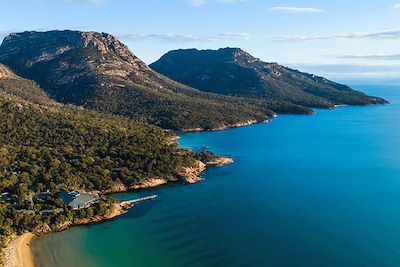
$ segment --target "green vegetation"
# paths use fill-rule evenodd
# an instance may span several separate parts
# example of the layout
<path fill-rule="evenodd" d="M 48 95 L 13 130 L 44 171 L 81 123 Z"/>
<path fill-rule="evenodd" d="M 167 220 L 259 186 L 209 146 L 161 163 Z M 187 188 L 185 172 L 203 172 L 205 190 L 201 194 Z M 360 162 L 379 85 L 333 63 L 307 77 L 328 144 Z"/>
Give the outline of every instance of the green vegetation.
<path fill-rule="evenodd" d="M 265 101 L 253 100 L 206 93 L 194 89 L 171 80 L 153 71 L 144 63 L 130 52 L 127 47 L 110 35 L 102 33 L 81 32 L 75 31 L 52 31 L 48 32 L 27 32 L 9 35 L 0 47 L 0 61 L 10 67 L 20 75 L 36 82 L 54 99 L 59 102 L 77 105 L 111 114 L 121 115 L 137 121 L 150 123 L 166 129 L 183 130 L 196 128 L 213 129 L 253 120 L 262 121 L 274 114 L 270 109 L 270 104 Z M 311 109 L 286 103 L 273 103 L 293 113 L 310 113 Z"/>
<path fill-rule="evenodd" d="M 103 197 L 100 203 L 82 210 L 70 210 L 55 194 L 63 188 L 91 190 L 99 190 L 108 189 L 115 184 L 133 185 L 150 178 L 161 177 L 172 180 L 178 177 L 182 166 L 193 166 L 197 156 L 192 151 L 179 149 L 171 134 L 157 127 L 142 123 L 137 123 L 125 118 L 106 115 L 69 106 L 57 105 L 41 105 L 1 92 L 0 98 L 0 176 L 0 242 L 3 246 L 12 233 L 23 233 L 45 225 L 53 227 L 67 221 L 72 221 L 83 218 L 90 218 L 96 215 L 103 215 L 109 211 L 111 198 Z M 50 189 L 51 195 L 44 203 L 36 201 L 37 194 Z"/>
<path fill-rule="evenodd" d="M 311 109 L 286 103 L 277 103 L 239 98 L 220 95 L 203 93 L 190 88 L 185 88 L 185 94 L 166 92 L 170 89 L 161 90 L 154 92 L 146 92 L 143 90 L 131 90 L 138 87 L 133 85 L 126 89 L 117 89 L 112 86 L 103 89 L 102 93 L 105 97 L 97 97 L 89 106 L 94 109 L 104 113 L 119 114 L 133 119 L 137 121 L 141 121 L 156 125 L 166 129 L 183 130 L 198 128 L 209 130 L 232 125 L 250 120 L 262 121 L 270 117 L 274 114 L 268 107 L 275 105 L 279 106 L 283 109 L 291 110 L 292 113 L 305 114 L 311 113 Z"/>
<path fill-rule="evenodd" d="M 0 131 L 1 157 L 0 164 L 2 179 L 0 183 L 0 191 L 9 190 L 22 182 L 31 185 L 31 190 L 40 186 L 40 190 L 53 189 L 59 184 L 64 183 L 88 190 L 109 188 L 114 182 L 119 181 L 129 186 L 150 177 L 161 176 L 174 176 L 178 166 L 189 164 L 186 150 L 178 150 L 176 143 L 169 141 L 173 136 L 157 127 L 139 123 L 134 123 L 126 119 L 86 111 L 67 106 L 46 108 L 26 102 L 17 102 L 9 100 L 3 94 L 0 104 Z M 19 178 L 15 177 L 15 172 L 20 173 Z"/>
<path fill-rule="evenodd" d="M 34 103 L 45 105 L 56 105 L 57 103 L 49 98 L 47 94 L 32 81 L 30 80 L 24 79 L 16 75 L 4 65 L 0 64 L 0 91 L 9 94 L 20 97 L 23 99 L 30 101 Z"/>
<path fill-rule="evenodd" d="M 85 209 L 77 210 L 73 210 L 64 205 L 58 198 L 52 199 L 45 204 L 36 204 L 32 205 L 28 202 L 24 202 L 18 205 L 11 205 L 3 201 L 0 202 L 0 245 L 2 249 L 13 234 L 21 234 L 27 231 L 32 231 L 41 227 L 56 227 L 61 224 L 67 222 L 73 222 L 77 220 L 88 218 L 95 216 L 102 216 L 107 214 L 114 200 L 103 196 L 101 202 L 93 205 Z M 40 211 L 46 211 L 48 208 L 48 212 L 43 213 Z"/>
<path fill-rule="evenodd" d="M 149 67 L 172 79 L 206 92 L 272 101 L 273 100 L 279 103 L 286 102 L 286 108 L 282 109 L 279 105 L 268 105 L 269 109 L 279 113 L 297 113 L 292 105 L 299 105 L 305 107 L 331 108 L 336 104 L 361 105 L 378 104 L 387 103 L 384 99 L 368 96 L 363 93 L 353 90 L 347 86 L 330 81 L 324 78 L 294 70 L 275 63 L 266 63 L 252 56 L 248 53 L 238 48 L 227 48 L 216 50 L 201 50 L 191 49 L 170 51 Z"/>
<path fill-rule="evenodd" d="M 209 148 L 206 147 L 202 147 L 198 153 L 196 153 L 195 158 L 200 161 L 203 162 L 211 162 L 215 160 L 215 159 L 219 157 L 213 152 L 207 149 Z"/>
<path fill-rule="evenodd" d="M 216 154 L 204 149 L 197 153 L 179 148 L 172 134 L 159 127 L 178 130 L 203 129 L 214 129 L 253 120 L 262 121 L 278 112 L 308 114 L 312 112 L 311 107 L 330 107 L 336 104 L 366 104 L 385 103 L 383 99 L 370 97 L 319 77 L 301 73 L 273 64 L 263 63 L 235 49 L 235 63 L 227 69 L 222 65 L 208 73 L 200 73 L 206 69 L 202 64 L 195 76 L 202 75 L 200 80 L 209 82 L 207 74 L 219 75 L 210 88 L 222 94 L 203 92 L 181 84 L 155 72 L 137 58 L 122 44 L 110 35 L 90 32 L 54 31 L 45 33 L 29 32 L 10 35 L 0 47 L 0 61 L 6 63 L 24 77 L 32 78 L 35 82 L 19 77 L 0 64 L 0 239 L 1 246 L 13 234 L 48 226 L 52 228 L 63 223 L 106 214 L 114 200 L 103 196 L 100 202 L 85 209 L 72 210 L 57 197 L 57 193 L 66 189 L 77 189 L 89 191 L 106 190 L 121 185 L 131 187 L 152 178 L 160 177 L 174 181 L 182 178 L 185 167 L 195 167 L 197 160 L 210 163 L 216 158 Z M 187 67 L 188 74 L 196 67 L 197 61 Z M 43 201 L 39 196 L 45 191 L 50 195 Z M 82 106 L 90 109 L 60 104 L 55 101 Z M 236 79 L 233 83 L 226 82 L 230 77 Z"/>

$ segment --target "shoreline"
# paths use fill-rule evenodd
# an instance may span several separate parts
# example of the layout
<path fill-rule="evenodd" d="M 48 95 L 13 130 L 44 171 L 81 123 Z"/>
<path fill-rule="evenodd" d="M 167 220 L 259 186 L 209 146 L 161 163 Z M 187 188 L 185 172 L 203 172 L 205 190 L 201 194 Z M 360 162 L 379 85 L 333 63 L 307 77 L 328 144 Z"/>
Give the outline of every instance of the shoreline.
<path fill-rule="evenodd" d="M 246 121 L 231 124 L 227 124 L 217 127 L 209 129 L 201 128 L 202 127 L 195 128 L 191 128 L 183 129 L 179 131 L 174 131 L 177 132 L 187 133 L 196 132 L 210 132 L 226 130 L 231 129 L 248 126 L 250 125 L 262 123 L 270 123 L 273 119 L 278 117 L 283 114 L 276 113 L 262 120 L 250 119 Z M 364 104 L 335 104 L 331 107 L 325 109 L 334 109 L 343 107 L 356 106 L 366 106 L 383 105 L 390 104 L 390 102 L 386 100 L 383 102 L 372 103 Z M 312 112 L 310 113 L 299 114 L 295 113 L 289 113 L 284 115 L 314 115 L 318 113 L 314 110 L 318 108 L 312 106 Z M 179 139 L 179 137 L 174 140 L 175 141 Z"/>
<path fill-rule="evenodd" d="M 193 128 L 183 129 L 179 132 L 189 133 L 194 132 L 209 132 L 220 131 L 224 130 L 237 128 L 251 125 L 261 123 L 267 123 L 271 122 L 271 119 L 276 117 L 279 115 L 275 114 L 274 115 L 265 119 L 261 120 L 249 120 L 244 122 L 240 122 L 238 123 L 225 125 L 218 127 L 210 129 L 200 128 Z"/>
<path fill-rule="evenodd" d="M 3 250 L 4 256 L 4 267 L 36 267 L 30 246 L 32 241 L 37 235 L 30 232 L 14 237 Z M 52 232 L 58 232 L 66 230 L 74 226 L 90 224 L 95 223 L 100 223 L 109 220 L 127 213 L 129 209 L 135 205 L 125 201 L 113 204 L 113 208 L 111 210 L 107 215 L 103 216 L 96 216 L 90 219 L 85 219 L 79 220 L 75 222 L 67 222 L 61 225 L 55 229 L 48 232 L 43 232 L 39 234 L 44 234 Z"/>
<path fill-rule="evenodd" d="M 182 180 L 178 179 L 172 179 L 156 177 L 130 187 L 122 185 L 116 184 L 110 189 L 101 191 L 92 191 L 101 194 L 109 194 L 129 192 L 152 188 L 171 183 L 193 184 L 205 180 L 199 176 L 206 169 L 213 166 L 222 166 L 228 164 L 233 163 L 233 159 L 228 157 L 218 157 L 215 161 L 205 163 L 199 162 L 199 167 L 186 168 L 182 176 Z M 30 247 L 31 243 L 37 235 L 33 233 L 29 232 L 12 238 L 3 250 L 4 256 L 4 267 L 36 267 Z M 37 232 L 38 235 L 54 232 L 58 232 L 63 231 L 75 226 L 99 223 L 109 220 L 127 213 L 134 205 L 125 201 L 112 204 L 110 212 L 102 216 L 97 216 L 90 218 L 78 220 L 74 222 L 67 222 L 54 229 L 47 229 L 49 231 Z M 267 123 L 279 116 L 274 114 L 272 117 L 262 121 L 250 120 L 246 122 L 217 128 L 208 130 L 199 128 L 195 129 L 189 129 L 183 131 L 185 132 L 197 132 L 218 131 L 262 123 Z M 171 139 L 171 142 L 175 142 L 181 137 L 177 136 Z M 334 108 L 346 107 L 350 105 L 335 105 Z"/>
<path fill-rule="evenodd" d="M 52 229 L 49 227 L 45 227 L 40 230 L 38 229 L 36 233 L 40 235 L 57 232 L 61 232 L 67 230 L 72 227 L 82 225 L 86 225 L 100 223 L 110 220 L 114 218 L 122 215 L 128 212 L 128 210 L 134 206 L 134 204 L 129 204 L 129 201 L 123 201 L 121 202 L 114 203 L 112 207 L 108 213 L 102 216 L 98 215 L 91 218 L 80 219 L 73 221 L 68 221 L 64 223 L 58 225 Z"/>
<path fill-rule="evenodd" d="M 60 232 L 75 226 L 101 223 L 108 220 L 112 219 L 127 213 L 127 211 L 135 205 L 127 203 L 130 201 L 124 201 L 122 202 L 114 203 L 112 208 L 108 214 L 101 216 L 97 216 L 90 218 L 78 220 L 74 222 L 70 221 L 62 224 L 53 229 L 48 228 L 39 230 L 34 234 L 30 232 L 15 237 L 8 242 L 7 246 L 3 249 L 4 257 L 4 267 L 36 267 L 30 247 L 30 244 L 36 236 L 54 232 Z M 183 180 L 156 177 L 135 185 L 128 187 L 121 184 L 116 184 L 108 190 L 97 191 L 92 191 L 92 193 L 102 194 L 106 195 L 110 194 L 139 191 L 138 190 L 155 188 L 166 184 L 173 183 L 194 184 L 205 180 L 199 175 L 208 168 L 215 166 L 220 167 L 234 162 L 233 158 L 221 156 L 214 161 L 205 163 L 199 161 L 198 167 L 186 168 L 182 175 Z M 280 115 L 274 114 L 273 116 L 261 121 L 251 120 L 241 123 L 221 127 L 208 130 L 200 128 L 182 130 L 184 132 L 196 132 L 219 131 L 262 123 L 268 123 Z M 171 142 L 176 142 L 180 137 L 176 136 L 171 138 Z M 349 105 L 335 105 L 334 108 L 344 107 Z"/>
<path fill-rule="evenodd" d="M 106 190 L 96 190 L 90 192 L 92 193 L 102 195 L 107 195 L 111 194 L 120 193 L 133 192 L 138 190 L 155 188 L 164 185 L 171 183 L 175 183 L 192 184 L 203 181 L 204 179 L 198 176 L 209 167 L 222 167 L 222 166 L 234 163 L 233 158 L 225 156 L 219 156 L 213 161 L 208 162 L 204 163 L 198 160 L 198 167 L 185 167 L 183 173 L 181 173 L 182 180 L 176 179 L 160 178 L 160 177 L 149 179 L 148 180 L 132 186 L 126 186 L 121 183 L 117 183 L 110 188 Z"/>
<path fill-rule="evenodd" d="M 33 233 L 28 232 L 22 235 L 18 236 L 11 240 L 4 250 L 4 267 L 35 267 L 35 265 L 31 251 L 30 246 L 31 242 L 35 236 Z"/>
<path fill-rule="evenodd" d="M 30 232 L 16 237 L 10 241 L 4 250 L 4 267 L 36 267 L 30 247 L 31 242 L 36 235 Z M 60 232 L 75 226 L 99 223 L 112 219 L 127 213 L 127 211 L 135 205 L 127 201 L 121 201 L 123 202 L 114 203 L 112 208 L 108 214 L 101 216 L 96 216 L 92 218 L 83 219 L 73 222 L 71 221 L 63 223 L 52 229 L 49 227 L 44 227 L 41 229 L 37 229 L 36 234 L 41 235 L 53 232 Z M 233 159 L 228 157 L 219 157 L 211 162 L 203 163 L 199 161 L 198 167 L 190 168 L 186 168 L 181 176 L 185 177 L 183 181 L 180 181 L 184 184 L 192 184 L 205 180 L 198 176 L 209 167 L 218 166 L 218 167 L 233 163 Z M 178 180 L 174 181 L 160 178 L 155 178 L 131 187 L 120 186 L 118 185 L 105 191 L 99 191 L 96 193 L 107 194 L 120 193 L 144 189 L 149 189 L 173 182 L 177 182 Z"/>

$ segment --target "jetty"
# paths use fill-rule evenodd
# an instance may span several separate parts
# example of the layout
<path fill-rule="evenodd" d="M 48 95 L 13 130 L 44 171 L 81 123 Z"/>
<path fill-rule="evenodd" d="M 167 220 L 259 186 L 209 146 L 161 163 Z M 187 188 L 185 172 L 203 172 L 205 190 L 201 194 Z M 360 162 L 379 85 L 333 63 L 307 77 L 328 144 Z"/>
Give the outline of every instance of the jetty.
<path fill-rule="evenodd" d="M 129 200 L 121 202 L 119 203 L 123 206 L 133 206 L 135 204 L 146 201 L 150 200 L 154 200 L 154 199 L 158 198 L 158 195 L 149 195 L 151 196 L 147 196 L 131 200 Z"/>

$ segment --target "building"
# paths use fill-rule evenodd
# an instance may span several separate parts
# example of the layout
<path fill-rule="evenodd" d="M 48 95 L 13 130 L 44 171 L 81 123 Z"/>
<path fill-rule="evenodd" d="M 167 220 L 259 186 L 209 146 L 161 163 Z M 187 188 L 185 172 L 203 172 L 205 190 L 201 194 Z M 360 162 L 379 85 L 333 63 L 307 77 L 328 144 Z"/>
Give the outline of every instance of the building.
<path fill-rule="evenodd" d="M 5 192 L 0 195 L 0 201 L 4 201 L 10 203 L 14 203 L 18 200 L 18 196 L 16 195 L 10 194 L 12 193 Z"/>
<path fill-rule="evenodd" d="M 58 209 L 48 210 L 43 210 L 39 211 L 39 214 L 44 215 L 50 215 L 55 213 L 59 213 L 63 212 L 63 209 L 61 208 L 56 208 Z"/>
<path fill-rule="evenodd" d="M 63 200 L 65 204 L 74 209 L 79 209 L 86 208 L 94 204 L 99 202 L 99 196 L 95 194 L 90 194 L 90 193 L 75 191 L 76 190 L 72 191 L 66 191 L 59 193 L 58 197 L 62 199 Z"/>
<path fill-rule="evenodd" d="M 35 201 L 37 202 L 44 203 L 48 201 L 52 198 L 52 192 L 51 194 L 50 190 L 45 190 L 47 191 L 41 192 L 35 195 Z"/>

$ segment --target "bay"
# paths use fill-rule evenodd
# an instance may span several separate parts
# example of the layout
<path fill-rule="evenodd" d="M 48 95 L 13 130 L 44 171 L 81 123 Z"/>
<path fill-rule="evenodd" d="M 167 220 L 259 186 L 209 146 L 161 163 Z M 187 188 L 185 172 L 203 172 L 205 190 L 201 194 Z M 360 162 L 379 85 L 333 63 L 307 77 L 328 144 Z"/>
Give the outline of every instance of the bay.
<path fill-rule="evenodd" d="M 219 154 L 232 156 L 235 160 L 234 164 L 218 168 L 210 168 L 203 175 L 206 181 L 193 185 L 169 185 L 141 192 L 118 194 L 117 198 L 122 200 L 150 194 L 158 194 L 159 198 L 155 201 L 139 204 L 121 217 L 100 224 L 76 227 L 60 233 L 50 234 L 36 239 L 32 244 L 32 250 L 37 266 L 135 266 L 144 267 L 163 266 L 167 267 L 192 266 L 336 266 L 378 266 L 399 267 L 400 261 L 400 85 L 355 85 L 356 89 L 387 98 L 392 104 L 381 106 L 357 107 L 341 107 L 334 110 L 318 110 L 316 115 L 308 116 L 283 115 L 268 123 L 216 132 L 206 132 L 181 134 L 181 146 L 196 149 L 206 146 Z"/>

